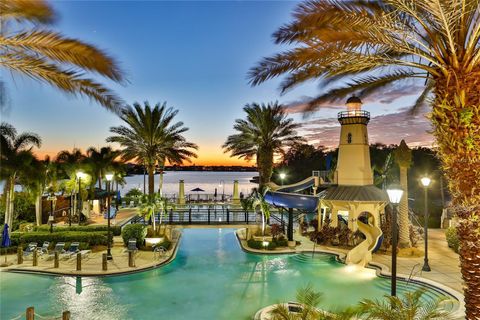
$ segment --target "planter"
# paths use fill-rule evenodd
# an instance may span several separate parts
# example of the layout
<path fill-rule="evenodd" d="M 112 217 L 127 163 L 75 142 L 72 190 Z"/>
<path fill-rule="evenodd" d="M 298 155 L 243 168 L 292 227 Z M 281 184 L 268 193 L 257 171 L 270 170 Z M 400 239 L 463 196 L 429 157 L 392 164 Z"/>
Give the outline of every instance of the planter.
<path fill-rule="evenodd" d="M 270 242 L 274 239 L 273 238 L 272 236 L 253 236 L 253 239 L 256 241 L 266 241 Z"/>
<path fill-rule="evenodd" d="M 296 241 L 288 241 L 288 247 L 293 248 L 295 248 L 296 244 Z"/>

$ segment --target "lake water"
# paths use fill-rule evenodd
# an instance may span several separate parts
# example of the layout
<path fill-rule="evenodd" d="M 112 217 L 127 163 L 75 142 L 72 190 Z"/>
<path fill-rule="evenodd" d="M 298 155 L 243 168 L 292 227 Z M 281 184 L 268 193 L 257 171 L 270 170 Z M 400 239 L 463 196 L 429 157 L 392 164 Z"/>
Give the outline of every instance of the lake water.
<path fill-rule="evenodd" d="M 168 195 L 178 194 L 179 186 L 179 180 L 184 180 L 186 194 L 197 194 L 197 192 L 192 192 L 191 189 L 200 188 L 205 191 L 199 194 L 214 194 L 216 188 L 219 196 L 224 192 L 227 196 L 233 194 L 233 186 L 234 180 L 238 180 L 239 184 L 239 191 L 246 195 L 250 193 L 251 189 L 259 186 L 248 181 L 259 174 L 256 172 L 220 172 L 176 171 L 168 171 L 164 173 L 163 189 L 162 187 L 163 194 Z M 127 183 L 124 187 L 119 187 L 121 194 L 123 195 L 132 188 L 140 188 L 143 192 L 143 174 L 125 177 Z M 155 175 L 155 191 L 158 191 L 159 175 Z M 146 177 L 147 187 L 148 190 L 148 177 Z"/>

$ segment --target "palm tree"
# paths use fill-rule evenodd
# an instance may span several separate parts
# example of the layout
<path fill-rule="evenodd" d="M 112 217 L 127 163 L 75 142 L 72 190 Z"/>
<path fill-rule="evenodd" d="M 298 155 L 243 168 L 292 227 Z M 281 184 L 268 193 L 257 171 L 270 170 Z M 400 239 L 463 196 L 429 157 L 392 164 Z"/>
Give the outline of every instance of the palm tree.
<path fill-rule="evenodd" d="M 69 94 L 86 96 L 99 103 L 110 110 L 118 110 L 123 104 L 122 100 L 111 91 L 95 80 L 85 77 L 85 73 L 90 72 L 110 79 L 116 82 L 124 82 L 124 77 L 116 61 L 101 50 L 92 45 L 73 38 L 68 38 L 57 32 L 46 29 L 56 18 L 56 14 L 51 6 L 45 0 L 10 0 L 0 2 L 0 66 L 40 82 L 46 83 L 60 90 Z M 0 80 L 0 89 L 4 90 L 4 83 Z"/>
<path fill-rule="evenodd" d="M 376 300 L 366 299 L 360 302 L 359 313 L 367 318 L 364 319 L 383 320 L 445 320 L 452 319 L 452 313 L 442 308 L 442 304 L 446 299 L 440 299 L 430 302 L 422 302 L 421 298 L 425 291 L 421 289 L 413 292 L 406 292 L 402 297 L 392 296 L 385 296 L 383 300 Z"/>
<path fill-rule="evenodd" d="M 6 181 L 4 188 L 4 193 L 6 196 L 6 210 L 4 223 L 8 223 L 8 225 L 12 227 L 14 208 L 14 198 L 15 194 L 14 187 L 17 180 L 25 171 L 29 169 L 32 164 L 37 160 L 32 152 L 33 147 L 40 147 L 41 143 L 41 138 L 36 134 L 28 132 L 18 134 L 15 128 L 8 123 L 2 122 L 0 125 L 0 164 L 0 178 Z"/>
<path fill-rule="evenodd" d="M 86 162 L 90 168 L 93 177 L 92 182 L 94 185 L 98 180 L 98 188 L 101 189 L 102 187 L 102 180 L 105 175 L 110 171 L 114 171 L 115 166 L 117 162 L 116 159 L 120 156 L 120 152 L 112 149 L 111 147 L 103 147 L 98 150 L 94 147 L 90 147 L 87 151 L 87 155 Z"/>
<path fill-rule="evenodd" d="M 404 248 L 411 247 L 410 238 L 409 214 L 408 199 L 408 169 L 412 163 L 412 152 L 403 139 L 400 144 L 394 151 L 394 155 L 395 161 L 399 167 L 400 171 L 400 185 L 404 191 L 404 195 L 400 201 L 399 210 L 399 246 Z"/>
<path fill-rule="evenodd" d="M 154 177 L 155 167 L 158 162 L 163 165 L 166 160 L 176 163 L 181 163 L 196 155 L 192 150 L 198 147 L 194 144 L 186 141 L 186 138 L 182 134 L 189 129 L 181 122 L 173 123 L 174 119 L 179 111 L 165 105 L 167 103 L 157 104 L 152 108 L 147 101 L 142 108 L 140 104 L 136 103 L 122 111 L 121 119 L 128 125 L 126 126 L 111 127 L 110 131 L 116 135 L 107 138 L 107 142 L 115 142 L 120 144 L 123 148 L 121 154 L 123 161 L 127 161 L 134 160 L 145 165 L 148 173 L 148 191 L 150 198 L 153 198 L 154 192 Z"/>
<path fill-rule="evenodd" d="M 304 140 L 295 134 L 299 124 L 295 124 L 291 118 L 287 118 L 283 106 L 276 102 L 265 105 L 254 103 L 246 105 L 243 109 L 247 115 L 246 119 L 236 119 L 234 128 L 238 133 L 229 136 L 223 146 L 225 152 L 230 152 L 232 156 L 246 159 L 248 162 L 255 156 L 260 178 L 260 189 L 269 182 L 272 174 L 274 154 L 284 154 L 284 148 Z"/>
<path fill-rule="evenodd" d="M 250 77 L 252 85 L 257 85 L 267 80 L 288 73 L 281 85 L 282 91 L 286 91 L 306 81 L 314 79 L 324 79 L 324 83 L 332 86 L 309 103 L 307 110 L 314 110 L 324 101 L 345 97 L 353 93 L 359 93 L 364 96 L 398 83 L 416 79 L 424 81 L 425 87 L 413 106 L 417 108 L 428 103 L 431 108 L 430 118 L 440 157 L 453 199 L 453 204 L 458 206 L 461 269 L 465 286 L 464 291 L 467 319 L 480 318 L 480 245 L 479 219 L 480 213 L 480 195 L 478 191 L 480 147 L 480 94 L 480 84 L 477 80 L 480 73 L 480 11 L 479 0 L 420 0 L 412 1 L 400 0 L 356 1 L 312 0 L 300 4 L 295 11 L 294 20 L 280 28 L 273 36 L 278 44 L 290 44 L 290 50 L 264 59 L 251 70 Z M 354 77 L 350 82 L 345 80 Z"/>
<path fill-rule="evenodd" d="M 260 190 L 256 189 L 254 189 L 247 204 L 249 206 L 255 211 L 258 207 L 260 210 L 260 212 L 262 216 L 262 235 L 265 236 L 265 232 L 266 222 L 270 217 L 270 209 L 269 205 L 265 200 L 265 196 L 266 194 L 269 190 L 268 186 Z"/>
<path fill-rule="evenodd" d="M 271 312 L 272 320 L 348 320 L 353 318 L 356 313 L 354 309 L 349 309 L 336 313 L 328 312 L 317 309 L 322 299 L 322 294 L 314 290 L 312 286 L 309 284 L 297 290 L 296 297 L 297 302 L 301 304 L 301 311 L 298 313 L 293 313 L 289 312 L 288 307 L 284 304 L 277 304 Z"/>

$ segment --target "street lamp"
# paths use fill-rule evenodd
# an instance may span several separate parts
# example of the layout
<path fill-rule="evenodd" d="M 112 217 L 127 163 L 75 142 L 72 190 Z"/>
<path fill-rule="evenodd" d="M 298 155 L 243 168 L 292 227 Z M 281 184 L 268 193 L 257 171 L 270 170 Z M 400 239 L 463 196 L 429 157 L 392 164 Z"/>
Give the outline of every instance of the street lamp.
<path fill-rule="evenodd" d="M 54 208 L 56 200 L 56 196 L 52 193 L 48 198 L 47 196 L 47 200 L 51 201 L 51 212 L 48 219 L 48 223 L 50 224 L 50 233 L 53 233 L 54 215 Z"/>
<path fill-rule="evenodd" d="M 392 276 L 391 285 L 391 296 L 396 296 L 396 286 L 397 264 L 397 240 L 398 232 L 397 227 L 398 229 L 397 222 L 397 212 L 398 206 L 403 195 L 403 191 L 401 187 L 397 186 L 390 186 L 387 190 L 388 197 L 393 207 L 392 218 L 392 265 L 391 272 Z"/>
<path fill-rule="evenodd" d="M 110 225 L 110 218 L 111 220 L 110 213 L 111 200 L 110 193 L 110 187 L 111 181 L 113 177 L 113 174 L 106 174 L 105 176 L 107 183 L 107 234 L 107 260 L 112 260 L 113 258 L 111 254 L 111 244 Z"/>
<path fill-rule="evenodd" d="M 422 268 L 422 271 L 431 271 L 431 269 L 428 262 L 428 188 L 431 182 L 431 179 L 427 177 L 423 177 L 422 179 L 421 177 L 421 184 L 423 185 L 424 189 L 424 200 L 425 204 L 424 205 L 424 244 L 425 248 L 424 259 L 424 264 Z"/>
<path fill-rule="evenodd" d="M 286 177 L 286 174 L 283 172 L 282 172 L 278 174 L 280 175 L 279 176 L 281 180 L 281 184 L 283 187 L 283 182 Z"/>

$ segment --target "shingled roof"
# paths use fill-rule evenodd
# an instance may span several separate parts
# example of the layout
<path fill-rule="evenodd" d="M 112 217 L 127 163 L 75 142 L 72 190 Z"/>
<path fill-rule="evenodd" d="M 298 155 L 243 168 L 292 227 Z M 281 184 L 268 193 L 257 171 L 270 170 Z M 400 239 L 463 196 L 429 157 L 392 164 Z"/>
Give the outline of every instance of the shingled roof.
<path fill-rule="evenodd" d="M 389 201 L 387 193 L 385 191 L 378 188 L 373 185 L 368 185 L 366 186 L 333 186 L 319 193 L 318 196 L 322 199 L 326 200 L 349 201 L 357 201 L 380 202 L 387 202 Z"/>

